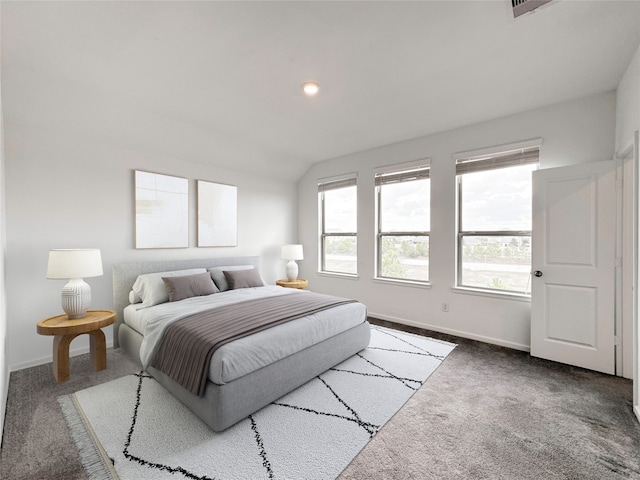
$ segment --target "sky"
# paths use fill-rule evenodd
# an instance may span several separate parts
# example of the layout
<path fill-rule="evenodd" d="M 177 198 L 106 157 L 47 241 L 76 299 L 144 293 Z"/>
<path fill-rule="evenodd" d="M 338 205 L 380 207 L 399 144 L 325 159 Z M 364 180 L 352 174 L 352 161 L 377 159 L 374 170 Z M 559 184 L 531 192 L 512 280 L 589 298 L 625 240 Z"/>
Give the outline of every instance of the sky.
<path fill-rule="evenodd" d="M 538 165 L 527 165 L 462 175 L 462 231 L 531 230 L 532 202 L 531 173 Z"/>
<path fill-rule="evenodd" d="M 462 231 L 531 230 L 532 204 L 531 173 L 538 167 L 534 164 L 466 174 L 462 176 Z M 384 185 L 382 192 L 382 229 L 387 232 L 410 231 L 430 231 L 430 179 L 421 180 Z M 326 233 L 357 232 L 357 221 L 356 186 L 335 190 L 331 190 L 325 193 L 325 207 L 327 214 Z"/>

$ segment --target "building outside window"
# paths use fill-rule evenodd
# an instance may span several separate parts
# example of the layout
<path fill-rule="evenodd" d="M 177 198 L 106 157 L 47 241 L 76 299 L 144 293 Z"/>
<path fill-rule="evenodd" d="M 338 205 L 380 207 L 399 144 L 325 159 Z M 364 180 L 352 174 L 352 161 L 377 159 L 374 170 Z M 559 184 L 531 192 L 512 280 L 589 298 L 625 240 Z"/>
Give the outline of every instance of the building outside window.
<path fill-rule="evenodd" d="M 352 275 L 357 275 L 357 195 L 356 176 L 352 175 L 347 177 L 333 180 L 321 181 L 318 186 L 320 233 L 319 257 L 320 261 L 319 272 Z"/>
<path fill-rule="evenodd" d="M 429 281 L 429 243 L 430 221 L 430 191 L 429 160 L 421 160 L 417 162 L 381 168 L 375 173 L 377 226 L 376 245 L 377 258 L 376 265 L 376 278 L 399 280 L 425 283 Z"/>
<path fill-rule="evenodd" d="M 468 158 L 457 158 L 456 169 L 458 203 L 457 226 L 457 286 L 505 293 L 530 294 L 532 203 L 532 172 L 537 168 L 539 159 L 539 146 Z"/>

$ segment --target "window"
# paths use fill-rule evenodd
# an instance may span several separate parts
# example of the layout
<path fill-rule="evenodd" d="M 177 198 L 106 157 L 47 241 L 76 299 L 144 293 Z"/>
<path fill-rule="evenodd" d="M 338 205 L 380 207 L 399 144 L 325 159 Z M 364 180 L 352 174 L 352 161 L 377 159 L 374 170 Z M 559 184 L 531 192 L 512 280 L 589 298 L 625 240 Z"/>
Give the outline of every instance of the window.
<path fill-rule="evenodd" d="M 456 164 L 458 195 L 458 205 L 457 286 L 475 288 L 492 291 L 530 294 L 532 199 L 532 171 L 537 168 L 540 149 L 536 146 L 514 151 L 468 158 L 458 158 Z"/>
<path fill-rule="evenodd" d="M 429 241 L 430 219 L 430 193 L 429 160 L 422 161 L 380 169 L 375 176 L 377 216 L 377 277 L 382 278 L 422 282 L 429 282 Z"/>
<path fill-rule="evenodd" d="M 318 188 L 320 228 L 320 271 L 332 273 L 357 275 L 357 197 L 356 176 L 319 183 Z"/>

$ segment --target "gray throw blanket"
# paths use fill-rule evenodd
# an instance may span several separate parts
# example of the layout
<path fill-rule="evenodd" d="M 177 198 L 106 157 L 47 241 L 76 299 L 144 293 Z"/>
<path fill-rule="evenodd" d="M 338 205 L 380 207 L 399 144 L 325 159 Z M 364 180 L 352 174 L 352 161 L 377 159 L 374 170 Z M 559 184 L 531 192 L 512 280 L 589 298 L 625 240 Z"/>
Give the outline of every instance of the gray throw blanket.
<path fill-rule="evenodd" d="M 215 308 L 190 316 L 176 322 L 168 327 L 150 365 L 161 371 L 195 395 L 203 396 L 208 376 L 211 357 L 217 348 L 232 341 L 289 321 L 340 305 L 356 302 L 353 300 L 310 292 L 299 294 L 289 294 L 251 300 Z"/>

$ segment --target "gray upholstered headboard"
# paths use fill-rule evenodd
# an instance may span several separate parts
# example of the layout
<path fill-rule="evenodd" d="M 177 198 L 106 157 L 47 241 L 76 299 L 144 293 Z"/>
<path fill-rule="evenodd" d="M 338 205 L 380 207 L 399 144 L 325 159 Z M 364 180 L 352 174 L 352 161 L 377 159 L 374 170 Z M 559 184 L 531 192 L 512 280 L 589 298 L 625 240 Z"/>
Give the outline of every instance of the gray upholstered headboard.
<path fill-rule="evenodd" d="M 114 348 L 119 347 L 118 330 L 120 325 L 123 321 L 123 310 L 129 303 L 129 293 L 138 275 L 148 273 L 179 270 L 202 267 L 207 268 L 219 266 L 242 265 L 253 265 L 260 269 L 260 256 L 245 256 L 243 257 L 226 257 L 199 259 L 190 259 L 143 262 L 116 264 L 112 266 L 113 290 L 113 302 L 116 313 L 116 321 L 113 328 L 113 340 Z"/>

